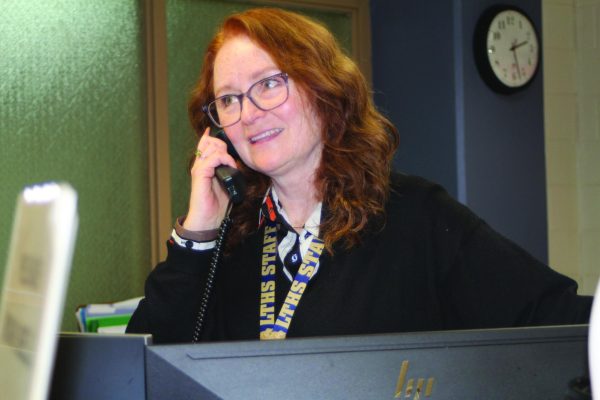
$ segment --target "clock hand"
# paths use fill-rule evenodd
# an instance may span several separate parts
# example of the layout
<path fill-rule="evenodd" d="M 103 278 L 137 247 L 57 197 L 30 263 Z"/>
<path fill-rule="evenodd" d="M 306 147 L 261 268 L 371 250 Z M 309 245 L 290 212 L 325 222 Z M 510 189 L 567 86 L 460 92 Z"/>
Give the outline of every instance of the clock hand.
<path fill-rule="evenodd" d="M 515 48 L 511 48 L 511 50 L 513 53 L 514 58 L 518 74 L 519 79 L 521 79 L 521 75 L 520 68 L 518 61 L 517 54 L 515 50 Z"/>
<path fill-rule="evenodd" d="M 528 43 L 528 41 L 525 41 L 521 42 L 522 43 L 512 45 L 510 49 L 511 51 L 515 51 L 518 48 Z"/>

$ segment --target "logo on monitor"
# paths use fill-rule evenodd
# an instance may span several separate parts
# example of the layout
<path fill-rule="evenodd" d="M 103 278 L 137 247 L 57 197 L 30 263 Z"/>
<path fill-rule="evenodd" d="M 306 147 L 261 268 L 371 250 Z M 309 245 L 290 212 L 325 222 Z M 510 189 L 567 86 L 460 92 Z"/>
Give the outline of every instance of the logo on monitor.
<path fill-rule="evenodd" d="M 394 399 L 395 398 L 418 400 L 422 398 L 430 397 L 432 393 L 434 382 L 434 378 L 432 377 L 426 379 L 421 377 L 417 378 L 409 378 L 407 381 L 407 376 L 409 365 L 409 361 L 405 359 L 402 363 L 396 386 Z"/>

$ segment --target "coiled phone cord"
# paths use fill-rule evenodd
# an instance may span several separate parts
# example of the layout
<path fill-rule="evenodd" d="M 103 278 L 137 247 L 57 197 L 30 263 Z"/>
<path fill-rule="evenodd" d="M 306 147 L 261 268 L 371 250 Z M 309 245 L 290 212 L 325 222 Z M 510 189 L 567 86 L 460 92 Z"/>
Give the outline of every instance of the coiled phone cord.
<path fill-rule="evenodd" d="M 193 343 L 198 343 L 204 326 L 204 321 L 214 283 L 217 268 L 222 255 L 222 250 L 226 235 L 231 225 L 230 213 L 233 205 L 232 201 L 230 201 L 226 212 L 225 217 L 220 226 L 208 273 L 204 291 L 201 300 L 200 307 L 197 316 L 192 339 Z"/>

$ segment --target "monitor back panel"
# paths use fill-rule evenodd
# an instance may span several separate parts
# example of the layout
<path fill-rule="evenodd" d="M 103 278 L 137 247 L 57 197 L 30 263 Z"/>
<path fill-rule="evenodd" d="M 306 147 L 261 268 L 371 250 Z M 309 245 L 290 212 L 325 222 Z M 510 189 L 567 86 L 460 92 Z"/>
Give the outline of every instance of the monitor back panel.
<path fill-rule="evenodd" d="M 68 399 L 73 400 L 144 400 L 146 396 L 145 392 L 146 388 L 144 364 L 145 356 L 145 348 L 151 339 L 151 335 L 131 335 L 83 333 L 61 333 L 59 337 L 55 363 L 49 399 L 54 400 Z"/>
<path fill-rule="evenodd" d="M 305 339 L 290 339 L 282 341 L 148 346 L 147 351 L 147 394 L 149 399 L 175 398 L 182 399 L 246 399 L 250 398 L 273 399 L 289 398 L 298 399 L 505 399 L 513 398 L 542 399 L 564 399 L 570 380 L 586 374 L 587 326 L 572 326 L 472 331 L 463 331 Z"/>

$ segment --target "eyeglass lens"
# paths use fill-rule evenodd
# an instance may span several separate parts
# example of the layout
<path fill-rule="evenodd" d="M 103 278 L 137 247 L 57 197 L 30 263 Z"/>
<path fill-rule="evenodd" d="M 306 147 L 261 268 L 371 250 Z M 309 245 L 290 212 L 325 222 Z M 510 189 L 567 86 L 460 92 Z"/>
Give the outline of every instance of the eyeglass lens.
<path fill-rule="evenodd" d="M 241 119 L 242 103 L 244 96 L 248 98 L 256 107 L 264 111 L 272 110 L 285 102 L 288 96 L 288 88 L 286 80 L 283 74 L 277 74 L 254 83 L 245 94 L 220 96 L 208 105 L 208 111 L 209 115 L 214 122 L 221 127 L 226 127 L 234 124 Z"/>

